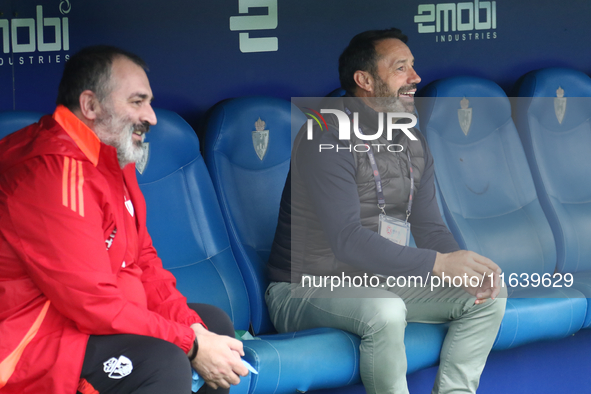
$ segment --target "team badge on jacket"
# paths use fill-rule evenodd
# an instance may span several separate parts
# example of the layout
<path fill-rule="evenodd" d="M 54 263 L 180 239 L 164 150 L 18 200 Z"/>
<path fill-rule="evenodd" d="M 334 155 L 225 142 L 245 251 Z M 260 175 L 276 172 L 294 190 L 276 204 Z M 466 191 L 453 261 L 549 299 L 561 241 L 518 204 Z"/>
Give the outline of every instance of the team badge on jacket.
<path fill-rule="evenodd" d="M 134 207 L 132 201 L 125 198 L 125 205 L 128 211 L 133 218 L 134 216 Z"/>

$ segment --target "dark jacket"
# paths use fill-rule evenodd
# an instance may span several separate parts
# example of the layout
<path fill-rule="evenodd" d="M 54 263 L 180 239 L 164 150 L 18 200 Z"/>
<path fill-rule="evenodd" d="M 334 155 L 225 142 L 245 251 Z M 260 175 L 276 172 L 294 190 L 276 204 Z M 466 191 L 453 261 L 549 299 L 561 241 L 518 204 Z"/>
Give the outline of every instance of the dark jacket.
<path fill-rule="evenodd" d="M 385 275 L 426 276 L 432 269 L 437 251 L 448 252 L 459 250 L 458 246 L 442 221 L 435 197 L 433 162 L 424 138 L 417 129 L 411 130 L 419 140 L 413 141 L 398 129 L 394 132 L 391 141 L 386 140 L 386 133 L 372 144 L 385 144 L 373 148 L 382 181 L 388 215 L 404 220 L 410 193 L 410 176 L 407 153 L 409 149 L 414 175 L 414 203 L 410 218 L 412 233 L 421 249 L 399 246 L 378 235 L 378 217 L 381 212 L 377 205 L 376 186 L 368 155 L 363 147 L 364 142 L 352 133 L 350 141 L 338 140 L 338 123 L 333 115 L 325 115 L 329 130 L 322 130 L 316 125 L 313 139 L 308 141 L 306 125 L 302 128 L 294 143 L 290 174 L 283 194 L 277 230 L 268 265 L 270 280 L 298 282 L 302 274 L 321 275 L 358 275 L 379 273 Z M 337 100 L 331 107 L 345 111 L 345 105 L 352 112 L 358 112 L 361 128 L 365 134 L 374 134 L 378 127 L 378 114 L 357 99 L 346 98 Z M 385 148 L 392 144 L 399 144 L 405 149 L 399 153 L 392 153 Z M 320 144 L 335 145 L 334 149 L 320 149 Z"/>

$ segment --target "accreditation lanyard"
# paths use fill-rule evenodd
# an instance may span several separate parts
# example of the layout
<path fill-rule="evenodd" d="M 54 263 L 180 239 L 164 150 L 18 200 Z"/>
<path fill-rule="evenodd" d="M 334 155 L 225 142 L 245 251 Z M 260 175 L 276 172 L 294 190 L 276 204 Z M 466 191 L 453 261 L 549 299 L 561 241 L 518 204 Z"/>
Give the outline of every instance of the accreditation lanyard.
<path fill-rule="evenodd" d="M 378 206 L 384 215 L 386 215 L 385 208 L 385 198 L 383 192 L 381 177 L 377 165 L 371 144 L 364 140 L 363 141 L 368 148 L 367 153 L 373 173 L 376 186 L 376 190 L 378 202 Z M 412 164 L 409 149 L 406 149 L 410 179 L 410 190 L 409 199 L 406 212 L 406 220 L 407 222 L 411 213 L 414 191 L 414 176 Z M 351 111 L 345 106 L 345 111 L 350 118 L 351 116 Z M 359 128 L 360 135 L 365 135 L 360 125 Z"/>

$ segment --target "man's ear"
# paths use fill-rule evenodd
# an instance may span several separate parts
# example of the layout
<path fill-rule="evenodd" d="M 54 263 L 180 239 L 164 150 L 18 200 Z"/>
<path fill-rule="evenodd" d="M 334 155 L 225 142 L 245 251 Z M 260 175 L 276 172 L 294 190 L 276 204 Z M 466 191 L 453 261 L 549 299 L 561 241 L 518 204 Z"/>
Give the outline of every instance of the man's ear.
<path fill-rule="evenodd" d="M 354 74 L 353 78 L 356 83 L 358 87 L 358 91 L 360 90 L 364 93 L 366 93 L 362 95 L 366 95 L 368 94 L 373 95 L 374 91 L 374 81 L 373 77 L 369 73 L 365 71 L 357 70 Z"/>
<path fill-rule="evenodd" d="M 83 116 L 88 120 L 93 121 L 97 118 L 97 114 L 100 112 L 101 108 L 98 100 L 94 92 L 90 90 L 86 90 L 81 93 L 79 99 L 80 111 Z"/>

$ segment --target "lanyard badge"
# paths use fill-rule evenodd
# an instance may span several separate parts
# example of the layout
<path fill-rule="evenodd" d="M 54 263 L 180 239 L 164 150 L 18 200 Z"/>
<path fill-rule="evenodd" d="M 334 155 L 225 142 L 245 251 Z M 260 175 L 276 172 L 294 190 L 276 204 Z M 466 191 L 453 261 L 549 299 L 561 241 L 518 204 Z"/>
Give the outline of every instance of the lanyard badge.
<path fill-rule="evenodd" d="M 388 216 L 384 214 L 379 214 L 379 220 L 378 233 L 383 237 L 399 245 L 405 246 L 409 246 L 410 236 L 410 223 L 399 219 Z"/>
<path fill-rule="evenodd" d="M 410 193 L 406 213 L 406 217 L 405 221 L 386 215 L 384 208 L 380 207 L 383 212 L 379 216 L 378 234 L 396 244 L 403 246 L 409 246 L 410 236 L 410 224 L 408 221 L 411 213 L 414 190 L 414 176 L 409 151 L 407 148 L 407 156 L 409 165 L 410 179 Z M 373 172 L 375 174 L 377 170 L 377 165 Z M 380 191 L 383 197 L 383 192 L 380 186 Z"/>
<path fill-rule="evenodd" d="M 385 211 L 385 197 L 383 193 L 381 178 L 372 148 L 370 144 L 364 141 L 368 148 L 367 152 L 370 164 L 373 172 L 376 188 L 378 206 L 382 212 L 379 216 L 378 234 L 395 243 L 404 246 L 409 246 L 410 236 L 410 224 L 408 220 L 410 216 L 412 207 L 414 191 L 414 176 L 409 149 L 406 150 L 410 176 L 410 193 L 406 213 L 406 220 L 401 220 L 387 215 Z M 351 112 L 345 107 L 346 113 L 350 116 Z M 363 132 L 360 127 L 360 133 L 363 134 Z"/>

